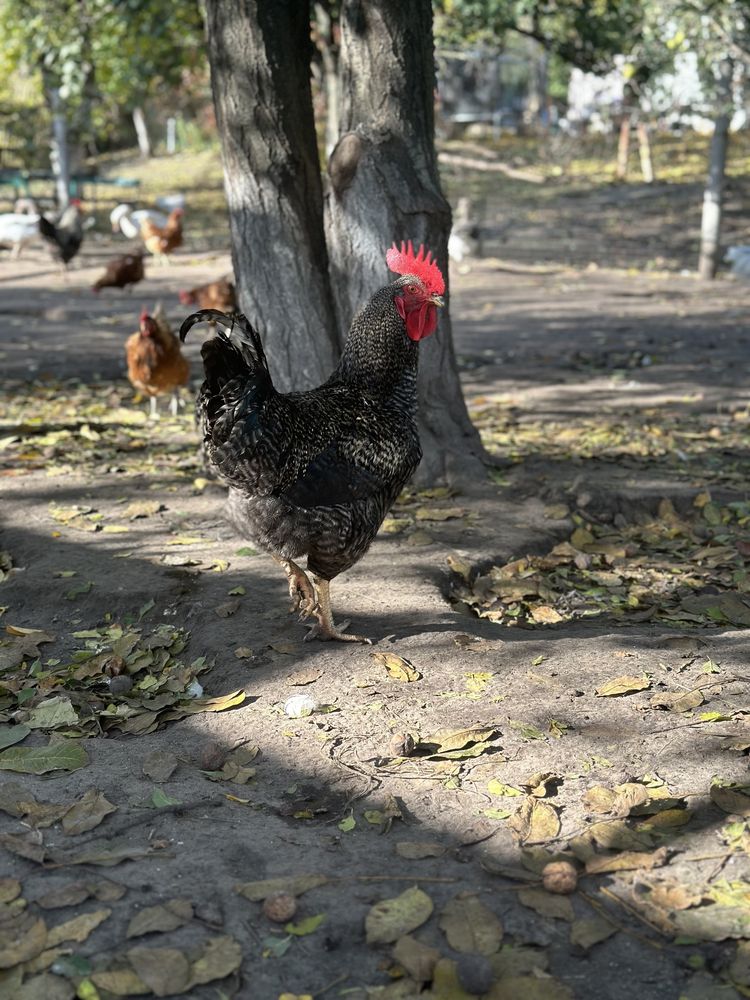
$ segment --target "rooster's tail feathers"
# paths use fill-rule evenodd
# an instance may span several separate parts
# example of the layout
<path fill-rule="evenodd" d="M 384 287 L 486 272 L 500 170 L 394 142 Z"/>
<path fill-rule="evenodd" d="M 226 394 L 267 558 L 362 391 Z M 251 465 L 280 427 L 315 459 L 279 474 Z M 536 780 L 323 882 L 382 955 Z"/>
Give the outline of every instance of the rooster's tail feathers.
<path fill-rule="evenodd" d="M 203 345 L 205 349 L 212 342 L 218 349 L 219 343 L 226 345 L 220 353 L 224 355 L 225 361 L 229 362 L 226 352 L 226 346 L 234 349 L 249 370 L 257 374 L 262 372 L 270 379 L 269 369 L 260 336 L 243 314 L 237 313 L 229 315 L 217 309 L 204 309 L 193 313 L 184 320 L 179 331 L 180 340 L 184 341 L 189 330 L 198 323 L 208 322 L 216 325 L 221 336 L 214 341 Z M 204 365 L 207 359 L 204 352 Z M 234 368 L 234 363 L 229 364 Z"/>

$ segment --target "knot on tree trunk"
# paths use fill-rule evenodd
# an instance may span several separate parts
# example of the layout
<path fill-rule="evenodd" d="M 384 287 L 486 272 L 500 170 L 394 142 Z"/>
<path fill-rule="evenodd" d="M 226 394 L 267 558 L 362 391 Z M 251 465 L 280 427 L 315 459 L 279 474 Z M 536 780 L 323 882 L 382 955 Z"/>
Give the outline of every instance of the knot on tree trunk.
<path fill-rule="evenodd" d="M 362 153 L 362 140 L 356 133 L 350 132 L 343 135 L 335 147 L 328 161 L 328 171 L 333 191 L 337 197 L 341 197 L 351 184 L 356 174 Z"/>

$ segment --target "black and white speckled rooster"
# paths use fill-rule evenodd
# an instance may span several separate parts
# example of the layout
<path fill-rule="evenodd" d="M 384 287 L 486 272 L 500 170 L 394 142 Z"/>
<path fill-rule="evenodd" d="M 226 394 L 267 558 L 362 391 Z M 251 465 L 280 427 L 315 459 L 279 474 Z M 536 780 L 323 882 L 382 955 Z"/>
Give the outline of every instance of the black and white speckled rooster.
<path fill-rule="evenodd" d="M 416 421 L 418 341 L 434 332 L 444 289 L 443 275 L 423 246 L 415 255 L 411 243 L 389 249 L 385 262 L 400 278 L 377 291 L 352 321 L 340 361 L 327 382 L 311 391 L 282 394 L 274 388 L 259 336 L 242 313 L 229 316 L 217 310 L 200 310 L 184 320 L 180 332 L 181 340 L 196 323 L 215 322 L 220 333 L 201 347 L 206 376 L 196 402 L 206 456 L 229 487 L 228 514 L 236 529 L 272 555 L 286 572 L 293 610 L 317 619 L 306 638 L 370 642 L 367 638 L 344 632 L 346 625 L 334 626 L 328 583 L 357 562 L 368 549 L 390 507 L 422 458 Z M 314 583 L 296 561 L 305 555 Z"/>

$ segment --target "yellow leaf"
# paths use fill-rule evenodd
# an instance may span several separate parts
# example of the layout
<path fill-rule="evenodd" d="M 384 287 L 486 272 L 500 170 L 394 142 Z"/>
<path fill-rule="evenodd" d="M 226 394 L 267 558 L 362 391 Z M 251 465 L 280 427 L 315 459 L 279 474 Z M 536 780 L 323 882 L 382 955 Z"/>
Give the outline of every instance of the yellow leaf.
<path fill-rule="evenodd" d="M 626 676 L 614 678 L 606 682 L 599 688 L 595 692 L 596 696 L 603 697 L 608 697 L 633 693 L 651 688 L 651 680 L 644 675 L 639 676 Z"/>
<path fill-rule="evenodd" d="M 403 658 L 395 654 L 388 653 L 372 652 L 371 656 L 384 665 L 389 676 L 396 680 L 407 683 L 419 680 L 423 676 L 413 665 Z"/>

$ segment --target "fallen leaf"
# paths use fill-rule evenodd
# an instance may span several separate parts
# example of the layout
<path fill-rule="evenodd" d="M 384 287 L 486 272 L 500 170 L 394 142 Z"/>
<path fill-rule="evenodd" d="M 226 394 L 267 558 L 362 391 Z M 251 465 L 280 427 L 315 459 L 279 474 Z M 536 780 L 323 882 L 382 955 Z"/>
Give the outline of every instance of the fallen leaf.
<path fill-rule="evenodd" d="M 142 909 L 130 920 L 126 933 L 128 939 L 151 933 L 172 931 L 187 924 L 193 917 L 193 906 L 188 899 L 177 898 L 164 903 Z"/>
<path fill-rule="evenodd" d="M 528 796 L 511 819 L 509 825 L 516 833 L 521 843 L 541 843 L 552 839 L 557 836 L 560 830 L 560 820 L 556 809 L 550 804 L 532 796 Z"/>
<path fill-rule="evenodd" d="M 18 897 L 21 891 L 21 884 L 17 879 L 6 877 L 0 879 L 0 906 L 10 902 Z"/>
<path fill-rule="evenodd" d="M 126 954 L 127 959 L 140 980 L 147 985 L 157 997 L 172 996 L 185 993 L 191 981 L 191 968 L 188 959 L 182 952 L 172 948 L 155 948 L 137 947 L 129 950 Z"/>
<path fill-rule="evenodd" d="M 99 825 L 106 816 L 116 811 L 117 807 L 107 800 L 103 793 L 96 789 L 89 789 L 78 802 L 67 811 L 62 820 L 63 831 L 69 835 L 76 835 L 94 828 Z"/>
<path fill-rule="evenodd" d="M 696 689 L 688 692 L 669 692 L 659 693 L 652 695 L 649 703 L 653 708 L 666 710 L 678 713 L 687 712 L 701 705 L 705 699 L 703 694 L 700 690 Z"/>
<path fill-rule="evenodd" d="M 95 971 L 90 974 L 90 980 L 94 985 L 98 989 L 116 996 L 138 996 L 151 994 L 151 990 L 137 975 L 132 969 L 125 968 L 113 970 Z M 98 1000 L 92 994 L 91 1000 Z"/>
<path fill-rule="evenodd" d="M 284 928 L 285 932 L 296 937 L 306 936 L 314 932 L 326 920 L 326 915 L 323 913 L 308 917 L 296 923 L 291 922 L 286 924 Z"/>
<path fill-rule="evenodd" d="M 144 760 L 142 769 L 145 776 L 158 783 L 164 782 L 168 780 L 178 766 L 178 761 L 175 755 L 167 751 L 153 751 L 146 756 Z"/>
<path fill-rule="evenodd" d="M 518 898 L 521 903 L 543 916 L 573 922 L 575 916 L 571 900 L 567 895 L 551 893 L 542 888 L 532 887 L 525 887 L 518 892 Z"/>
<path fill-rule="evenodd" d="M 714 778 L 709 791 L 710 797 L 714 804 L 725 812 L 742 816 L 750 816 L 750 786 L 746 785 L 741 786 L 724 781 L 718 778 Z"/>
<path fill-rule="evenodd" d="M 389 653 L 372 652 L 371 656 L 384 665 L 389 676 L 396 680 L 404 682 L 412 682 L 420 679 L 422 675 L 411 663 L 398 655 Z"/>
<path fill-rule="evenodd" d="M 366 939 L 368 944 L 374 945 L 394 942 L 400 937 L 411 932 L 427 921 L 433 910 L 433 902 L 427 894 L 415 886 L 406 890 L 397 897 L 382 900 L 374 905 L 367 914 L 365 921 Z"/>
<path fill-rule="evenodd" d="M 440 957 L 440 953 L 435 949 L 424 944 L 410 935 L 404 935 L 397 940 L 392 953 L 395 961 L 415 980 L 420 983 L 428 982 L 432 979 L 435 966 Z"/>
<path fill-rule="evenodd" d="M 702 940 L 713 941 L 750 937 L 750 911 L 747 906 L 733 906 L 709 905 L 674 913 L 671 918 L 678 931 L 684 935 Z"/>
<path fill-rule="evenodd" d="M 0 725 L 0 751 L 19 742 L 23 741 L 30 731 L 29 727 L 23 724 L 16 724 L 12 725 Z"/>
<path fill-rule="evenodd" d="M 30 711 L 28 718 L 24 722 L 29 729 L 52 729 L 64 726 L 73 726 L 78 723 L 79 718 L 68 697 L 56 696 L 43 702 Z"/>
<path fill-rule="evenodd" d="M 0 932 L 0 969 L 7 969 L 25 962 L 41 953 L 43 949 L 47 946 L 48 934 L 45 921 L 29 913 L 23 913 L 8 925 L 4 923 Z"/>
<path fill-rule="evenodd" d="M 585 862 L 587 874 L 600 874 L 612 872 L 632 870 L 646 870 L 666 864 L 669 855 L 667 849 L 663 847 L 651 852 L 625 851 L 612 855 L 595 855 L 589 858 Z"/>
<path fill-rule="evenodd" d="M 78 741 L 66 740 L 39 747 L 12 747 L 0 753 L 0 768 L 23 773 L 41 774 L 56 770 L 76 770 L 89 763 L 88 753 Z"/>
<path fill-rule="evenodd" d="M 499 949 L 503 934 L 502 926 L 495 913 L 483 904 L 474 894 L 462 893 L 447 903 L 443 909 L 439 919 L 439 927 L 444 933 L 451 948 L 462 953 L 492 955 Z"/>
<path fill-rule="evenodd" d="M 597 697 L 607 697 L 630 694 L 639 691 L 648 689 L 651 685 L 651 680 L 644 676 L 628 676 L 627 675 L 611 679 L 598 688 L 595 693 Z"/>
<path fill-rule="evenodd" d="M 605 940 L 617 932 L 617 928 L 607 920 L 599 916 L 574 920 L 570 930 L 570 942 L 573 947 L 584 952 L 588 951 L 595 945 Z"/>
<path fill-rule="evenodd" d="M 287 681 L 292 686 L 305 686 L 315 682 L 322 674 L 322 669 L 311 667 L 296 672 L 288 676 Z M 236 649 L 234 654 L 237 655 Z"/>
<path fill-rule="evenodd" d="M 239 969 L 242 963 L 243 955 L 240 943 L 230 936 L 220 936 L 209 939 L 203 946 L 202 954 L 191 965 L 191 986 L 203 984 L 226 977 Z"/>
<path fill-rule="evenodd" d="M 49 928 L 46 947 L 53 947 L 64 942 L 84 942 L 93 931 L 97 927 L 110 916 L 112 911 L 107 908 L 84 913 L 56 926 Z"/>
<path fill-rule="evenodd" d="M 245 883 L 237 883 L 233 890 L 253 902 L 262 901 L 270 896 L 282 893 L 298 896 L 317 887 L 327 884 L 329 880 L 327 876 L 310 874 L 311 875 L 287 876 Z"/>

